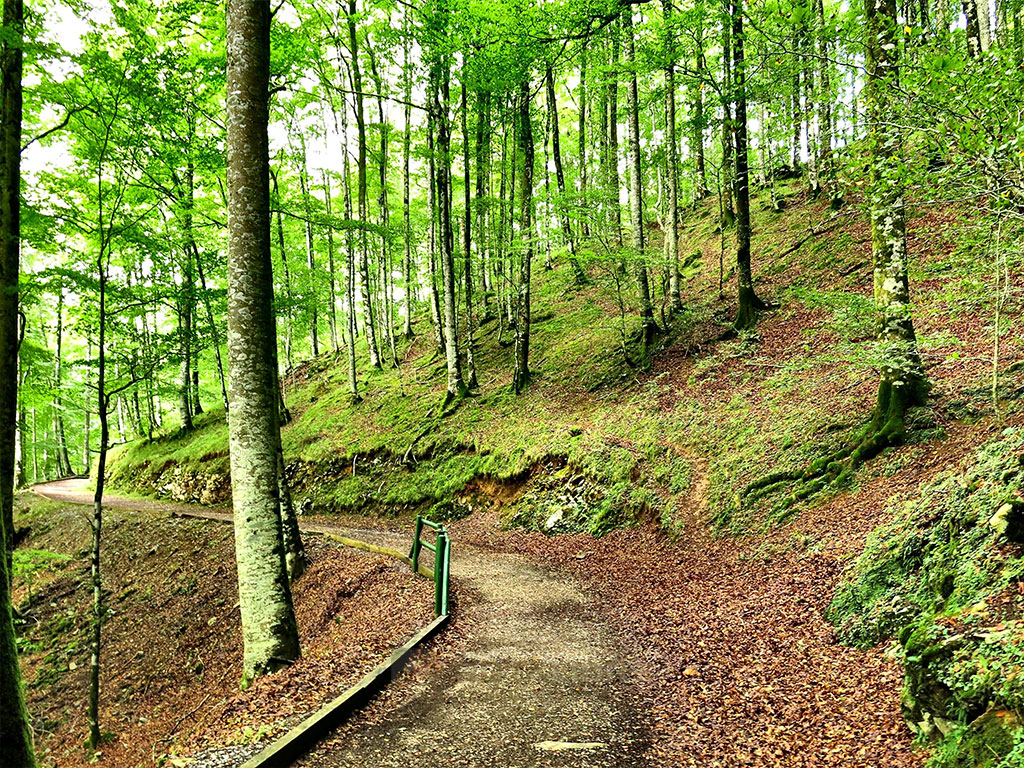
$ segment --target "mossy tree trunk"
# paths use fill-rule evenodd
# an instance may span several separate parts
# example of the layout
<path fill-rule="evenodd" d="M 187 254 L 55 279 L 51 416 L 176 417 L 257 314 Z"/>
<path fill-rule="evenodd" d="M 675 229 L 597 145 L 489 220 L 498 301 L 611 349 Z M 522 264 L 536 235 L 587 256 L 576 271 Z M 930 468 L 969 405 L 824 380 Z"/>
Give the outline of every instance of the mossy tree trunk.
<path fill-rule="evenodd" d="M 273 289 L 270 236 L 268 143 L 270 39 L 270 5 L 252 0 L 229 0 L 227 7 L 227 95 L 228 279 L 228 337 L 231 405 L 229 435 L 239 593 L 243 635 L 243 687 L 255 677 L 283 667 L 299 656 L 299 640 L 285 561 L 279 493 L 280 431 L 276 363 L 276 330 L 272 311 Z"/>
<path fill-rule="evenodd" d="M 924 393 L 924 378 L 912 320 L 909 293 L 907 245 L 901 155 L 902 138 L 900 128 L 891 119 L 892 88 L 898 82 L 898 47 L 896 43 L 897 8 L 895 0 L 865 0 L 867 27 L 866 61 L 868 74 L 866 96 L 869 119 L 870 173 L 868 203 L 871 222 L 874 295 L 879 317 L 879 337 L 882 373 L 872 428 L 873 432 L 858 449 L 855 459 L 868 457 L 881 448 L 904 437 L 904 413 L 908 407 L 921 401 Z"/>
<path fill-rule="evenodd" d="M 22 687 L 11 600 L 11 547 L 13 536 L 13 490 L 16 438 L 19 329 L 20 213 L 20 167 L 22 112 L 22 52 L 20 36 L 24 29 L 23 0 L 4 0 L 2 22 L 7 33 L 0 48 L 0 102 L 2 109 L 0 120 L 0 270 L 0 549 L 0 700 L 0 738 L 4 762 L 14 768 L 32 768 L 35 764 L 32 737 Z"/>

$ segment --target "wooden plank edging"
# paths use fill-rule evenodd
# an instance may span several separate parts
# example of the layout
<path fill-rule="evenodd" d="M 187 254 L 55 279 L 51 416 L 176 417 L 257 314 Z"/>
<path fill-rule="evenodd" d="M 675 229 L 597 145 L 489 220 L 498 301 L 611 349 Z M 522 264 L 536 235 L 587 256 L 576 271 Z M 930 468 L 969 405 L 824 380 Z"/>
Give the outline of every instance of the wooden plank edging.
<path fill-rule="evenodd" d="M 364 706 L 396 676 L 419 645 L 426 642 L 439 632 L 450 621 L 450 615 L 446 614 L 438 617 L 404 644 L 393 651 L 389 660 L 381 664 L 338 697 L 323 706 L 319 710 L 243 764 L 239 768 L 285 768 L 308 751 L 320 740 Z"/>

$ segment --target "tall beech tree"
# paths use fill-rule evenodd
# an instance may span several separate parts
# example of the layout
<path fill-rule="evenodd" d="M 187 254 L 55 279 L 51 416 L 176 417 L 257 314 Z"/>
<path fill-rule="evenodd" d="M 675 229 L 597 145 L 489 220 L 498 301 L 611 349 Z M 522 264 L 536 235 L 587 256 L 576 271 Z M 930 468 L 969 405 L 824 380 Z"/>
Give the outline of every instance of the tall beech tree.
<path fill-rule="evenodd" d="M 22 686 L 11 599 L 11 555 L 13 535 L 13 490 L 18 412 L 18 354 L 20 343 L 19 315 L 21 155 L 23 98 L 22 92 L 24 8 L 22 0 L 4 0 L 2 21 L 5 34 L 0 45 L 0 188 L 0 548 L 0 713 L 0 742 L 5 762 L 13 768 L 32 768 L 35 764 L 34 748 Z"/>
<path fill-rule="evenodd" d="M 271 5 L 257 0 L 227 0 L 227 180 L 228 202 L 228 342 L 230 369 L 230 405 L 229 432 L 236 549 L 243 641 L 243 687 L 257 676 L 280 669 L 300 655 L 299 639 L 286 566 L 278 481 L 280 441 L 276 363 L 276 329 L 273 316 L 273 286 L 271 257 L 268 141 Z"/>

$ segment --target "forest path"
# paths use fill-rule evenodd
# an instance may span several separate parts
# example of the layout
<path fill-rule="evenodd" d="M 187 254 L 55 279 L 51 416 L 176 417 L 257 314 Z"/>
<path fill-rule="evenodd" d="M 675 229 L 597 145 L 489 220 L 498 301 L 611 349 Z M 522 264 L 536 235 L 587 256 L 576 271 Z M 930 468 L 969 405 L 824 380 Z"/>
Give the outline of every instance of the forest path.
<path fill-rule="evenodd" d="M 613 629 L 603 621 L 594 601 L 573 578 L 556 574 L 519 555 L 463 546 L 453 542 L 454 596 L 458 609 L 454 650 L 440 649 L 445 661 L 432 674 L 408 678 L 392 705 L 391 698 L 369 717 L 360 715 L 298 764 L 312 768 L 332 766 L 389 767 L 506 766 L 631 768 L 651 765 L 647 752 L 647 733 L 625 654 Z M 228 522 L 231 510 L 104 495 L 104 506 L 178 514 Z M 405 550 L 409 534 L 302 521 L 303 530 L 353 536 Z M 82 504 L 93 503 L 87 480 L 75 478 L 35 486 L 32 490 L 52 500 Z"/>

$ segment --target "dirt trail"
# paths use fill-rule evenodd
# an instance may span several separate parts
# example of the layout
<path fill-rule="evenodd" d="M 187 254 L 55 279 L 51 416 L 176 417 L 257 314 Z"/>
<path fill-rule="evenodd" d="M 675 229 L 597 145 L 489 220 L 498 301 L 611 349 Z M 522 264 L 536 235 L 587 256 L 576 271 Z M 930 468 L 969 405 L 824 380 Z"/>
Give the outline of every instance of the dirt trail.
<path fill-rule="evenodd" d="M 501 765 L 624 768 L 649 766 L 647 731 L 623 650 L 613 630 L 603 622 L 594 602 L 573 579 L 550 572 L 523 556 L 461 546 L 453 546 L 453 568 L 462 634 L 457 651 L 439 671 L 415 682 L 396 711 L 363 726 L 351 727 L 300 763 L 303 767 L 358 766 L 365 768 L 418 765 L 428 768 Z M 184 514 L 222 521 L 230 519 L 230 510 L 210 510 L 179 504 L 130 499 L 113 495 L 105 497 L 105 506 Z M 86 480 L 72 479 L 36 486 L 34 490 L 47 498 L 70 503 L 92 503 Z M 395 533 L 303 522 L 304 530 L 352 535 L 403 549 L 409 539 Z"/>

